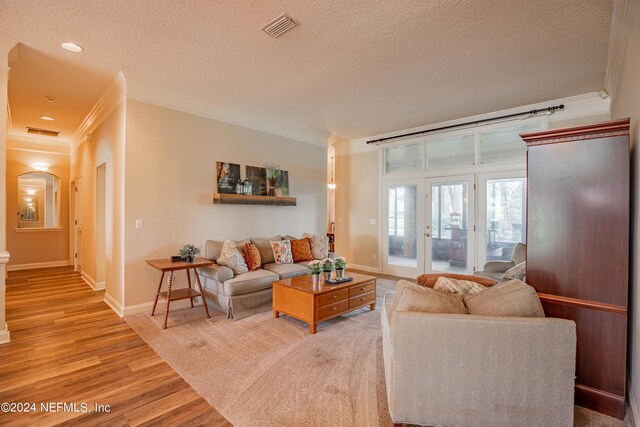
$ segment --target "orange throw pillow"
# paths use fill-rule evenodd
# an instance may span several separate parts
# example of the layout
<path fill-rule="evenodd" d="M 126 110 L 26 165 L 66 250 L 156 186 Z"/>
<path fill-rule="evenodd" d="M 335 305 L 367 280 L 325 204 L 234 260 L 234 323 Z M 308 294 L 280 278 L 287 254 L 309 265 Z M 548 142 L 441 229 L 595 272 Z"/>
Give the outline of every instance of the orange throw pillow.
<path fill-rule="evenodd" d="M 291 248 L 293 257 L 293 262 L 311 261 L 314 259 L 311 250 L 311 246 L 308 238 L 303 238 L 305 239 L 290 240 L 291 244 Z"/>
<path fill-rule="evenodd" d="M 497 283 L 497 281 L 491 279 L 470 275 L 447 273 L 435 273 L 431 274 L 424 274 L 418 277 L 416 280 L 418 284 L 426 287 L 433 288 L 439 277 L 444 277 L 454 279 L 472 281 L 480 284 L 487 287 L 491 287 Z"/>
<path fill-rule="evenodd" d="M 261 268 L 261 258 L 260 253 L 256 245 L 249 243 L 245 243 L 243 253 L 245 261 L 250 272 Z"/>

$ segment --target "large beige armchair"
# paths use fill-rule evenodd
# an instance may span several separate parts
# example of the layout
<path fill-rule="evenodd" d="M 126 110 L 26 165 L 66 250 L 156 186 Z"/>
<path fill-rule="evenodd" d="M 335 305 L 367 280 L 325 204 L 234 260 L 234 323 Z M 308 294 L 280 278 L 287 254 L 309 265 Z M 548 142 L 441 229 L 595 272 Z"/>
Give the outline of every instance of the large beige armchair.
<path fill-rule="evenodd" d="M 502 277 L 505 272 L 516 265 L 526 261 L 526 244 L 522 243 L 517 243 L 512 251 L 511 258 L 509 261 L 490 261 L 485 264 L 482 271 L 478 271 L 473 274 L 492 279 L 499 281 L 502 280 Z"/>
<path fill-rule="evenodd" d="M 382 318 L 384 363 L 389 410 L 394 424 L 407 423 L 421 425 L 450 426 L 573 426 L 573 413 L 576 339 L 575 323 L 564 319 L 536 318 L 493 317 L 397 311 L 390 320 L 387 315 L 393 294 L 385 296 Z"/>

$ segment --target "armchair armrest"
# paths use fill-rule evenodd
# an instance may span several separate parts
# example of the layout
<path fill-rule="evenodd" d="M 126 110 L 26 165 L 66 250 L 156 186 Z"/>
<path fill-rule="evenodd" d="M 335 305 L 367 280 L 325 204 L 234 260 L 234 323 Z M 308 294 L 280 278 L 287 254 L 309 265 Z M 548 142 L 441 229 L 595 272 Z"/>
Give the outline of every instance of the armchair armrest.
<path fill-rule="evenodd" d="M 513 261 L 490 261 L 485 264 L 483 268 L 483 272 L 490 273 L 503 273 L 516 265 Z"/>
<path fill-rule="evenodd" d="M 199 274 L 206 277 L 217 281 L 218 282 L 223 283 L 227 280 L 232 279 L 234 276 L 233 270 L 228 267 L 219 265 L 215 263 L 210 266 L 197 269 Z"/>

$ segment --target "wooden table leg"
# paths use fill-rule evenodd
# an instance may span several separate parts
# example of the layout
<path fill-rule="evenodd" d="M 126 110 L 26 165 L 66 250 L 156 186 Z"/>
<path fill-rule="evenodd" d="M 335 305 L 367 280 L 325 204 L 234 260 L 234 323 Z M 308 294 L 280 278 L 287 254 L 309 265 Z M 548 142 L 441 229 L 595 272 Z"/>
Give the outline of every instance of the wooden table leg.
<path fill-rule="evenodd" d="M 274 319 L 275 318 L 279 318 L 279 313 L 278 311 L 274 309 L 273 312 Z"/>
<path fill-rule="evenodd" d="M 316 328 L 317 324 L 315 323 L 310 323 L 310 332 L 311 334 L 315 334 L 316 332 Z"/>
<path fill-rule="evenodd" d="M 152 310 L 152 316 L 154 316 L 154 315 L 158 300 L 162 285 L 164 277 L 165 272 L 163 271 L 162 271 L 160 280 L 157 291 L 155 299 Z"/>
<path fill-rule="evenodd" d="M 371 311 L 375 311 L 376 302 L 375 304 L 375 302 L 371 304 L 370 305 L 370 309 Z"/>
<path fill-rule="evenodd" d="M 197 270 L 194 267 L 194 273 L 199 290 L 207 317 L 208 318 L 210 318 L 206 301 L 205 296 Z"/>
<path fill-rule="evenodd" d="M 186 269 L 187 278 L 188 282 L 188 286 L 190 290 L 192 288 L 191 284 L 190 273 L 189 269 Z M 193 298 L 190 298 L 191 308 L 193 308 L 194 307 L 193 302 Z"/>
<path fill-rule="evenodd" d="M 173 283 L 173 271 L 169 271 L 169 281 L 167 294 L 166 303 L 165 317 L 164 324 L 164 329 L 168 328 L 167 327 L 167 323 L 169 310 L 171 294 L 171 291 Z"/>

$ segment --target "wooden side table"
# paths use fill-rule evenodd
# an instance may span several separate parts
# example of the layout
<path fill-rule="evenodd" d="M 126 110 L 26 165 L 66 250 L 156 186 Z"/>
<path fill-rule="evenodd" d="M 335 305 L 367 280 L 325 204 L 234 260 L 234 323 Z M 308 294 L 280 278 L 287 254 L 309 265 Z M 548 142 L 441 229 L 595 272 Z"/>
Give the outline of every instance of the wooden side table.
<path fill-rule="evenodd" d="M 201 258 L 195 258 L 193 262 L 184 262 L 186 261 L 173 262 L 169 259 L 147 260 L 147 264 L 161 271 L 161 276 L 151 315 L 154 316 L 159 296 L 165 298 L 166 302 L 164 325 L 164 329 L 166 329 L 170 303 L 172 301 L 185 299 L 189 298 L 193 309 L 193 298 L 201 296 L 204 308 L 207 318 L 210 318 L 204 294 L 196 268 L 211 266 L 214 262 Z M 172 290 L 173 282 L 173 272 L 180 270 L 186 270 L 188 286 L 187 288 Z M 168 288 L 166 292 L 161 292 L 164 276 L 167 271 L 169 274 Z M 193 269 L 197 286 L 199 291 L 192 288 L 189 269 Z"/>

